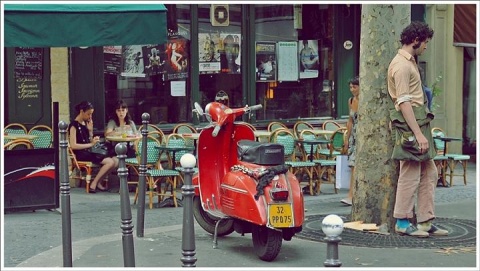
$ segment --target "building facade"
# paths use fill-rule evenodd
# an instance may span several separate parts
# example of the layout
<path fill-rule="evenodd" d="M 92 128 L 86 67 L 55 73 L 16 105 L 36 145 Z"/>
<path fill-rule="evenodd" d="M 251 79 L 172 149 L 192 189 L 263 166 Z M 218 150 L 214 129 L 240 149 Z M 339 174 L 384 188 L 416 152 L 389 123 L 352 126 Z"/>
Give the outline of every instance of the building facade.
<path fill-rule="evenodd" d="M 264 109 L 246 121 L 262 126 L 275 119 L 291 125 L 299 119 L 320 123 L 326 119 L 343 119 L 348 113 L 347 100 L 351 96 L 347 81 L 359 73 L 359 60 L 361 5 L 335 4 L 300 4 L 290 5 L 258 4 L 193 4 L 166 5 L 168 40 L 165 44 L 149 44 L 122 46 L 60 47 L 29 49 L 28 54 L 41 54 L 42 76 L 22 82 L 15 75 L 16 55 L 20 54 L 20 48 L 5 48 L 4 123 L 19 122 L 29 125 L 51 123 L 51 102 L 60 102 L 60 119 L 69 122 L 74 115 L 73 106 L 83 100 L 90 100 L 95 106 L 94 123 L 98 131 L 102 131 L 114 110 L 112 106 L 119 99 L 126 101 L 134 121 L 140 125 L 142 112 L 151 114 L 151 122 L 167 130 L 177 123 L 184 122 L 198 123 L 191 113 L 194 101 L 204 106 L 215 99 L 222 90 L 232 107 L 256 104 L 262 104 Z M 476 143 L 475 126 L 475 81 L 476 49 L 453 45 L 454 5 L 411 5 L 412 20 L 424 20 L 435 29 L 435 35 L 426 54 L 419 59 L 426 72 L 426 82 L 431 85 L 438 76 L 443 76 L 438 85 L 443 91 L 435 98 L 437 104 L 435 126 L 443 127 L 447 134 L 464 138 L 467 146 Z M 19 98 L 18 92 L 26 87 L 33 96 Z M 452 145 L 452 149 L 461 150 L 462 145 Z M 143 31 L 132 28 L 125 31 Z"/>

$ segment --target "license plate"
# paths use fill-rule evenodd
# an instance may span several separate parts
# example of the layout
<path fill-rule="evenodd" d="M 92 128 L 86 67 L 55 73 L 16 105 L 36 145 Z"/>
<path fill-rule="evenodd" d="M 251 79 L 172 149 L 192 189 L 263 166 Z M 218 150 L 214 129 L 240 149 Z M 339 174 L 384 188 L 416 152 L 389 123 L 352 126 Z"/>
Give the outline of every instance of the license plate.
<path fill-rule="evenodd" d="M 269 224 L 271 227 L 278 228 L 284 228 L 293 227 L 294 225 L 292 207 L 293 206 L 289 203 L 285 204 L 269 204 L 268 206 L 268 210 Z"/>

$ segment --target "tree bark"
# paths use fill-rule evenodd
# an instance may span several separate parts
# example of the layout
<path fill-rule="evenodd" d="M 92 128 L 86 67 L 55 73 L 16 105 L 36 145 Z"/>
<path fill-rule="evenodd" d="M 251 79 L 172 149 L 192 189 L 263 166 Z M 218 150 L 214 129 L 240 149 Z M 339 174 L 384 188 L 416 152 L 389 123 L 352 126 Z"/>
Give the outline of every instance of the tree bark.
<path fill-rule="evenodd" d="M 352 210 L 352 221 L 361 221 L 365 223 L 386 224 L 391 233 L 396 222 L 393 215 L 398 174 L 398 162 L 390 159 L 393 148 L 393 140 L 389 125 L 389 108 L 394 107 L 387 89 L 387 72 L 389 64 L 401 46 L 399 41 L 401 32 L 410 22 L 411 18 L 410 5 L 382 5 L 366 4 L 362 6 L 360 48 L 360 89 L 358 114 L 359 118 L 357 130 L 356 154 L 354 178 L 354 192 Z"/>

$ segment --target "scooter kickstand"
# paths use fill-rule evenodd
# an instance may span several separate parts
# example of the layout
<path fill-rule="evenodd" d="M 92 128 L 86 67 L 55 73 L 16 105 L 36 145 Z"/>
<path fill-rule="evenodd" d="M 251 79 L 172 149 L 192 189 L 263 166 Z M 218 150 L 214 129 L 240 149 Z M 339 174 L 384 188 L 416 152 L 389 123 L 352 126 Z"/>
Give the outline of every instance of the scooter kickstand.
<path fill-rule="evenodd" d="M 213 244 L 213 249 L 219 248 L 218 247 L 217 235 L 218 227 L 219 225 L 222 220 L 226 218 L 227 217 L 224 217 L 220 219 L 216 222 L 214 233 Z"/>

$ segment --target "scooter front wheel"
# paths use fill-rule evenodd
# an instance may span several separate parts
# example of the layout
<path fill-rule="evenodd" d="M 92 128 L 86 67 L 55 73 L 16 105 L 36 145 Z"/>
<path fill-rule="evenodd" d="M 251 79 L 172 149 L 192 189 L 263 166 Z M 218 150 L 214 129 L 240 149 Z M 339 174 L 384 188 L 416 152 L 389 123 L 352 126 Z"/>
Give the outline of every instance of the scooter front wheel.
<path fill-rule="evenodd" d="M 216 222 L 221 218 L 219 218 L 211 215 L 203 210 L 201 203 L 200 197 L 195 196 L 193 200 L 193 212 L 195 219 L 200 226 L 206 231 L 211 234 L 214 234 Z M 234 224 L 232 219 L 227 219 L 220 222 L 217 229 L 217 236 L 226 236 L 234 231 Z"/>
<path fill-rule="evenodd" d="M 282 232 L 271 229 L 264 226 L 253 225 L 252 232 L 252 237 L 254 249 L 255 252 L 260 259 L 266 261 L 273 261 L 278 255 L 280 251 L 282 243 Z"/>

